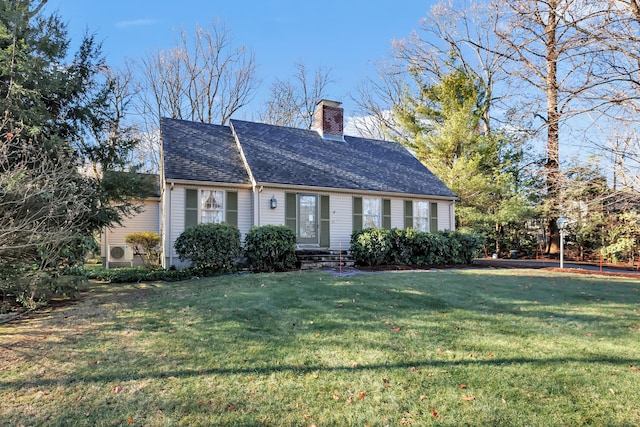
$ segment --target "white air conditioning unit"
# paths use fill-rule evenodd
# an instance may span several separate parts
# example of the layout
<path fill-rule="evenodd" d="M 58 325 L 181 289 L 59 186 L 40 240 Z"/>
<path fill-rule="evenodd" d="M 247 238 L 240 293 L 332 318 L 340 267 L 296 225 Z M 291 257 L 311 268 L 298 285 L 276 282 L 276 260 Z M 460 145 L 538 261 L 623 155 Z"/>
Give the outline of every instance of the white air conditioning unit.
<path fill-rule="evenodd" d="M 127 245 L 109 245 L 108 260 L 109 263 L 114 262 L 125 262 L 132 263 L 133 259 L 133 253 L 131 248 Z"/>

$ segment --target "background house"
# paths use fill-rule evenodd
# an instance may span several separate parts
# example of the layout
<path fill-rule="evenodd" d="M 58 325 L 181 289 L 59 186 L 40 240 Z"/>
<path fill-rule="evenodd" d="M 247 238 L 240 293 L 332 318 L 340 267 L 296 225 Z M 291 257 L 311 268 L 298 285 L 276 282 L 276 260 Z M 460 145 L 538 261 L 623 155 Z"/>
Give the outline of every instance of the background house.
<path fill-rule="evenodd" d="M 295 230 L 299 247 L 349 249 L 351 233 L 356 229 L 371 227 L 402 228 L 411 227 L 424 231 L 453 230 L 456 195 L 404 148 L 397 143 L 343 135 L 343 110 L 338 102 L 322 101 L 317 106 L 314 131 L 289 128 L 231 119 L 229 127 L 163 118 L 160 123 L 163 146 L 162 159 L 160 228 L 163 239 L 163 263 L 165 267 L 182 266 L 173 247 L 175 240 L 187 227 L 204 222 L 226 222 L 236 225 L 244 236 L 252 226 L 284 224 Z"/>
<path fill-rule="evenodd" d="M 141 177 L 148 182 L 148 187 L 155 188 L 154 193 L 144 199 L 139 201 L 141 207 L 140 211 L 122 219 L 122 224 L 106 228 L 102 232 L 100 238 L 100 249 L 102 264 L 105 268 L 122 267 L 130 267 L 143 265 L 143 261 L 141 257 L 135 256 L 133 249 L 126 242 L 126 236 L 131 233 L 149 231 L 161 234 L 160 223 L 161 201 L 158 175 L 145 175 Z"/>

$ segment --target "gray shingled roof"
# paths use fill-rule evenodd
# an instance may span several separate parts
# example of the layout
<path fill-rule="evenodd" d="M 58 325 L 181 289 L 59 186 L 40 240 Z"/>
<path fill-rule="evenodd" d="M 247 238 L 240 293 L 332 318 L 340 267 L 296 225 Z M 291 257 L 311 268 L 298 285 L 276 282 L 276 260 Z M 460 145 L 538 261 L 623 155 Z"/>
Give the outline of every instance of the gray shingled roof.
<path fill-rule="evenodd" d="M 393 142 L 345 136 L 345 141 L 324 140 L 317 132 L 236 120 L 231 120 L 231 127 L 163 118 L 161 122 L 164 156 L 165 178 L 173 179 L 249 184 L 250 179 L 238 152 L 234 136 L 239 140 L 254 179 L 261 185 L 276 184 L 331 188 L 359 191 L 377 191 L 391 193 L 418 194 L 454 198 L 455 194 L 449 189 L 402 146 Z"/>
<path fill-rule="evenodd" d="M 257 182 L 299 185 L 303 186 L 375 191 L 412 194 L 420 194 L 456 198 L 455 194 L 403 147 L 399 143 L 345 136 L 345 142 L 324 139 L 315 131 L 290 128 L 236 120 L 231 120 L 231 126 L 240 143 L 252 173 Z"/>
<path fill-rule="evenodd" d="M 161 129 L 163 148 L 165 179 L 174 179 L 242 184 L 250 183 L 249 176 L 244 166 L 231 131 L 230 127 L 166 118 L 161 118 Z"/>

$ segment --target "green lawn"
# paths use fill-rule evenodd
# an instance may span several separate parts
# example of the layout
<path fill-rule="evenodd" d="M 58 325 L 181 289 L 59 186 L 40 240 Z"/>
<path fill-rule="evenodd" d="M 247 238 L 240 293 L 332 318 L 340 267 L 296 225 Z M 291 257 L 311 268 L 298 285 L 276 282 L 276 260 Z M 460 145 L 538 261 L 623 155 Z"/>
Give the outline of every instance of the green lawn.
<path fill-rule="evenodd" d="M 206 426 L 263 426 L 534 425 L 640 425 L 640 282 L 626 279 L 525 270 L 446 270 L 436 271 L 369 274 L 342 277 L 320 272 L 301 272 L 229 276 L 174 283 L 113 285 L 95 284 L 77 303 L 49 310 L 0 327 L 0 425 L 139 426 L 201 425 Z"/>

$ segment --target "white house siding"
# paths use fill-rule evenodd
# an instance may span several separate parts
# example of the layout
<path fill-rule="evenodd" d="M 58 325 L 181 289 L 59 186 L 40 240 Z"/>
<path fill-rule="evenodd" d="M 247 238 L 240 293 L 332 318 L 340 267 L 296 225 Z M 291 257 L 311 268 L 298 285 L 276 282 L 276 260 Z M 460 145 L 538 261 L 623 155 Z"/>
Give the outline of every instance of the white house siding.
<path fill-rule="evenodd" d="M 330 197 L 330 245 L 332 249 L 339 249 L 348 250 L 350 247 L 350 240 L 353 229 L 353 198 L 354 194 L 344 193 L 332 193 Z"/>
<path fill-rule="evenodd" d="M 256 192 L 256 202 L 257 210 L 256 215 L 259 219 L 255 225 L 285 225 L 285 191 L 282 189 L 277 189 L 264 187 L 261 192 Z M 277 206 L 274 210 L 270 208 L 270 201 L 273 196 L 277 202 Z"/>
<path fill-rule="evenodd" d="M 367 194 L 319 191 L 311 189 L 307 190 L 293 189 L 289 191 L 264 187 L 262 192 L 256 195 L 257 206 L 256 215 L 260 217 L 259 225 L 281 225 L 285 223 L 285 192 L 305 193 L 323 195 L 330 195 L 330 243 L 331 249 L 349 249 L 353 223 L 353 197 L 377 197 L 391 200 L 391 228 L 405 228 L 404 205 L 405 200 L 424 200 L 438 203 L 438 230 L 453 229 L 453 219 L 449 216 L 453 214 L 451 201 L 441 201 L 400 197 L 392 197 Z M 277 201 L 276 209 L 270 209 L 270 201 L 273 196 Z"/>
<path fill-rule="evenodd" d="M 109 250 L 114 246 L 127 246 L 126 241 L 126 235 L 138 232 L 150 231 L 160 234 L 160 200 L 156 198 L 144 200 L 143 211 L 132 215 L 123 219 L 122 224 L 106 229 L 101 235 L 101 254 L 103 265 L 107 266 Z M 117 266 L 131 266 L 131 261 L 117 263 L 111 262 L 108 266 L 112 267 Z M 137 265 L 141 264 L 140 259 L 134 259 L 133 265 Z"/>
<path fill-rule="evenodd" d="M 174 247 L 175 241 L 185 229 L 185 211 L 186 189 L 230 191 L 236 191 L 238 194 L 238 227 L 243 238 L 253 225 L 251 190 L 244 188 L 192 185 L 179 185 L 175 184 L 171 190 L 171 185 L 166 185 L 164 202 L 165 200 L 166 212 L 164 229 L 165 233 L 164 247 L 165 267 L 174 266 L 178 268 L 183 268 L 189 265 L 189 263 L 180 261 Z"/>

